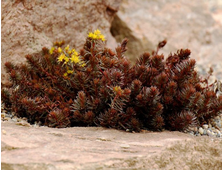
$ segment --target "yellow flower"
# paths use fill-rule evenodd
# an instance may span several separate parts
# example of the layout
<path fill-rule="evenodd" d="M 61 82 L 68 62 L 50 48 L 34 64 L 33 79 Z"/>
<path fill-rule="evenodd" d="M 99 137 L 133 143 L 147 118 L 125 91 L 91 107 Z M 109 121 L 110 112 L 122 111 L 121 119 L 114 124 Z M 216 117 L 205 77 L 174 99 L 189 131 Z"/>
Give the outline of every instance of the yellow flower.
<path fill-rule="evenodd" d="M 91 31 L 88 35 L 88 37 L 93 38 L 93 34 L 94 35 Z"/>
<path fill-rule="evenodd" d="M 93 36 L 93 39 L 98 39 L 97 35 L 95 33 Z"/>
<path fill-rule="evenodd" d="M 78 55 L 78 52 L 74 49 L 71 50 L 74 55 Z"/>
<path fill-rule="evenodd" d="M 65 78 L 68 74 L 66 73 L 64 73 Z"/>
<path fill-rule="evenodd" d="M 95 40 L 96 39 L 104 41 L 106 40 L 103 34 L 101 34 L 100 29 L 99 31 L 98 29 L 93 32 L 95 33 L 90 32 L 88 35 L 88 37 L 94 39 Z"/>
<path fill-rule="evenodd" d="M 71 57 L 71 61 L 75 63 L 81 62 L 80 61 L 80 60 L 78 56 L 73 54 Z"/>
<path fill-rule="evenodd" d="M 61 62 L 66 58 L 65 54 L 62 54 L 58 57 L 58 61 Z"/>
<path fill-rule="evenodd" d="M 58 51 L 60 54 L 62 51 L 62 50 L 59 46 Z"/>
<path fill-rule="evenodd" d="M 73 70 L 67 70 L 68 75 L 69 74 L 72 74 L 73 72 Z"/>
<path fill-rule="evenodd" d="M 101 34 L 99 37 L 99 39 L 102 39 L 100 40 L 105 41 L 106 40 L 104 36 L 104 35 Z"/>
<path fill-rule="evenodd" d="M 99 35 L 101 34 L 100 29 L 99 31 L 98 29 L 94 31 L 94 34 Z"/>
<path fill-rule="evenodd" d="M 88 36 L 89 37 L 93 39 L 97 39 L 97 35 L 92 33 L 91 31 Z"/>
<path fill-rule="evenodd" d="M 64 58 L 65 62 L 63 63 L 67 64 L 69 62 L 69 58 L 65 56 Z"/>
<path fill-rule="evenodd" d="M 49 51 L 50 54 L 53 54 L 53 52 L 55 49 L 53 46 Z"/>
<path fill-rule="evenodd" d="M 69 46 L 68 44 L 65 48 L 65 51 L 69 51 Z"/>
<path fill-rule="evenodd" d="M 79 66 L 83 67 L 87 66 L 86 65 L 84 62 Z"/>

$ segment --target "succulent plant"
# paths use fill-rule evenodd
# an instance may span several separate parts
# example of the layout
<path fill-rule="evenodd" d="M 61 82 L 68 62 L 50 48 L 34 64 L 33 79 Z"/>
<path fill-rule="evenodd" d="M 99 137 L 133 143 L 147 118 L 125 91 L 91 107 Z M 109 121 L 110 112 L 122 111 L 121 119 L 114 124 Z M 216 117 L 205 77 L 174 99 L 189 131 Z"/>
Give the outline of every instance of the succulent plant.
<path fill-rule="evenodd" d="M 134 66 L 125 56 L 128 40 L 124 39 L 114 51 L 106 47 L 105 38 L 98 29 L 96 31 L 89 33 L 83 48 L 78 52 L 74 49 L 70 49 L 69 45 L 63 48 L 64 42 L 55 42 L 51 49 L 43 48 L 41 52 L 31 55 L 26 56 L 26 64 L 15 65 L 10 62 L 5 62 L 5 67 L 10 77 L 11 84 L 6 87 L 2 86 L 2 101 L 20 117 L 26 117 L 31 124 L 37 121 L 44 125 L 51 127 L 92 126 L 100 126 L 131 131 L 140 131 L 141 129 L 160 130 L 164 129 L 175 130 L 184 130 L 191 126 L 196 126 L 208 121 L 219 114 L 222 108 L 222 95 L 217 95 L 213 88 L 215 83 L 208 85 L 208 78 L 200 78 L 195 68 L 196 61 L 190 58 L 190 49 L 182 49 L 173 54 L 171 54 L 165 59 L 163 55 L 158 53 L 161 48 L 165 46 L 166 42 L 165 40 L 159 43 L 156 50 L 150 53 L 146 52 L 139 56 Z"/>

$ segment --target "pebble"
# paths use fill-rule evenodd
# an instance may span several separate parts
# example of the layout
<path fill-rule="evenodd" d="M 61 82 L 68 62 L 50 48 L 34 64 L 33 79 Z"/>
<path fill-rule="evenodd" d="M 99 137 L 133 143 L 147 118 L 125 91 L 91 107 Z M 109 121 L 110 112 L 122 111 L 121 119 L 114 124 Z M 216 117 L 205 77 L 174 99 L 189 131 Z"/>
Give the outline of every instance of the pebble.
<path fill-rule="evenodd" d="M 212 126 L 209 122 L 208 127 L 208 128 L 212 128 Z"/>
<path fill-rule="evenodd" d="M 204 131 L 202 127 L 200 127 L 199 130 L 198 130 L 201 135 L 203 135 Z"/>
<path fill-rule="evenodd" d="M 194 132 L 192 131 L 190 132 L 189 133 L 189 134 L 194 136 Z"/>
<path fill-rule="evenodd" d="M 212 131 L 217 130 L 215 129 L 217 128 L 213 127 L 209 129 Z"/>
<path fill-rule="evenodd" d="M 216 123 L 217 127 L 221 128 L 222 127 L 221 122 L 217 123 L 217 125 Z"/>
<path fill-rule="evenodd" d="M 205 129 L 208 129 L 208 124 L 204 124 L 202 127 Z"/>
<path fill-rule="evenodd" d="M 221 132 L 217 129 L 213 130 L 214 133 L 219 133 Z"/>
<path fill-rule="evenodd" d="M 199 130 L 198 129 L 197 127 L 189 127 L 189 130 L 195 133 Z"/>
<path fill-rule="evenodd" d="M 220 139 L 221 135 L 221 134 L 218 133 L 216 136 L 217 137 L 219 137 Z"/>
<path fill-rule="evenodd" d="M 215 133 L 210 131 L 207 131 L 208 136 L 213 137 L 215 136 Z"/>
<path fill-rule="evenodd" d="M 214 131 L 210 128 L 209 128 L 206 130 L 212 131 Z"/>
<path fill-rule="evenodd" d="M 196 133 L 198 131 L 198 127 L 194 127 L 194 132 Z"/>

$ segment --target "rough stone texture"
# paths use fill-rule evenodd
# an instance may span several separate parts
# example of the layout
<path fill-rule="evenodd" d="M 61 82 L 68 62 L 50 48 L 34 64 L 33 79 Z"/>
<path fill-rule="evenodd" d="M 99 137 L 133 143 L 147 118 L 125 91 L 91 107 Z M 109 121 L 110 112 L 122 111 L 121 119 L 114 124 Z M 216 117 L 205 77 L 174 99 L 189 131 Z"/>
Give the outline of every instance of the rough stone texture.
<path fill-rule="evenodd" d="M 1 6 L 2 13 L 1 20 L 1 59 L 2 63 L 1 68 L 2 78 L 2 82 L 6 81 L 5 75 L 4 64 L 7 60 L 16 63 L 24 62 L 26 54 L 31 54 L 41 50 L 43 46 L 50 48 L 55 40 L 65 40 L 66 43 L 77 49 L 81 48 L 89 31 L 92 31 L 99 28 L 106 37 L 108 41 L 108 46 L 115 47 L 116 43 L 115 39 L 111 36 L 110 29 L 111 23 L 120 3 L 120 0 L 68 0 L 64 1 L 54 0 L 49 1 L 43 0 L 15 0 L 17 1 L 5 0 L 7 1 L 2 1 Z"/>
<path fill-rule="evenodd" d="M 147 0 L 122 0 L 121 5 L 112 23 L 111 31 L 116 40 L 120 41 L 125 37 L 129 38 L 129 40 L 127 55 L 133 60 L 145 51 L 155 50 L 157 43 L 167 38 L 167 45 L 160 51 L 166 56 L 182 48 L 189 48 L 192 52 L 191 57 L 196 59 L 197 63 L 204 66 L 204 71 L 209 71 L 208 67 L 211 66 L 215 67 L 215 71 L 218 70 L 218 78 L 221 79 L 222 41 L 222 19 L 221 21 L 222 13 L 222 0 L 191 1 L 181 0 L 155 0 L 151 1 Z"/>
<path fill-rule="evenodd" d="M 211 166 L 218 170 L 222 164 L 221 140 L 212 138 L 194 137 L 190 135 L 179 132 L 171 132 L 167 131 L 161 132 L 151 132 L 145 131 L 141 133 L 130 133 L 116 130 L 97 127 L 77 127 L 60 129 L 44 127 L 25 126 L 17 125 L 12 121 L 2 121 L 1 134 L 1 165 L 3 170 L 30 169 L 52 170 L 89 169 L 145 169 L 174 169 L 197 169 L 209 169 Z"/>

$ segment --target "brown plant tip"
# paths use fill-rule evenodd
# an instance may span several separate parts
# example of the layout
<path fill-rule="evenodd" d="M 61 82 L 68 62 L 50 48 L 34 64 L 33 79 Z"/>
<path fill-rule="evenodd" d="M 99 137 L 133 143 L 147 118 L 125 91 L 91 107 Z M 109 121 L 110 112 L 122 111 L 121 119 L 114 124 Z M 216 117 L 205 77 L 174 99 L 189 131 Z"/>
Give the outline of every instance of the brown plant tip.
<path fill-rule="evenodd" d="M 167 41 L 168 40 L 164 40 L 160 42 L 159 42 L 157 47 L 160 48 L 162 48 L 166 45 Z"/>
<path fill-rule="evenodd" d="M 55 43 L 54 41 L 54 46 L 61 47 L 65 44 L 65 41 L 56 41 Z"/>
<path fill-rule="evenodd" d="M 128 41 L 128 39 L 126 38 L 122 41 L 121 46 L 121 50 L 123 54 L 125 51 L 127 51 L 127 46 L 126 48 Z"/>
<path fill-rule="evenodd" d="M 48 54 L 49 53 L 49 49 L 45 47 L 42 48 L 43 54 Z"/>

